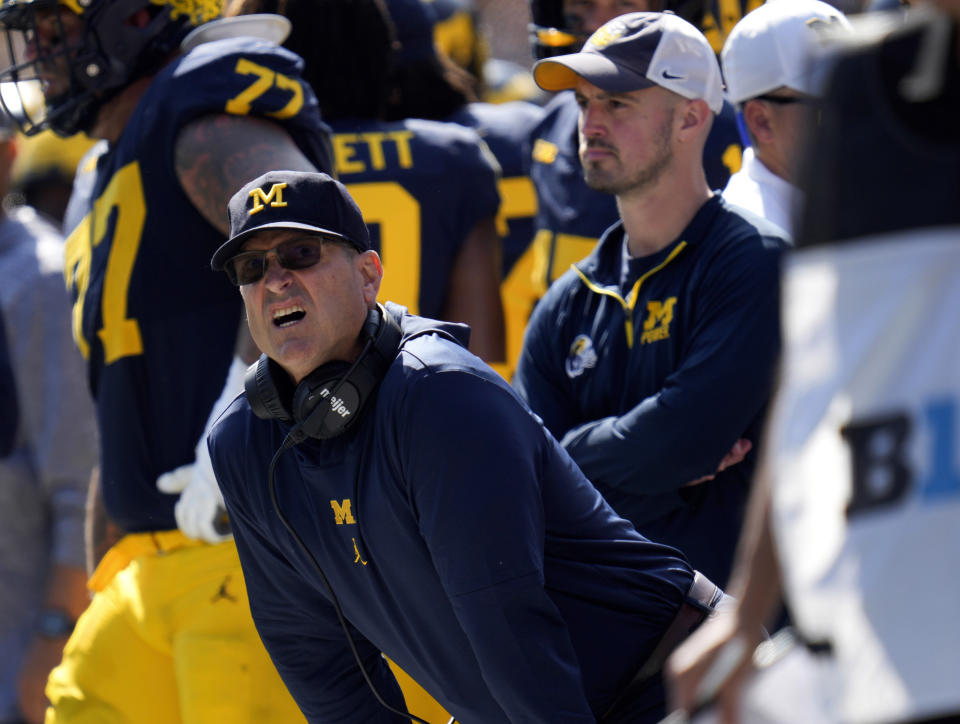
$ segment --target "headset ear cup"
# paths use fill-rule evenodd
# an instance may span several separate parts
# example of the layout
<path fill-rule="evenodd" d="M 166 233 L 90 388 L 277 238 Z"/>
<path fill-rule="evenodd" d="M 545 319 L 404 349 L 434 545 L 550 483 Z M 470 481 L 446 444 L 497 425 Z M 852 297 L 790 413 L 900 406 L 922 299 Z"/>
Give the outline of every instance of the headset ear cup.
<path fill-rule="evenodd" d="M 369 311 L 360 335 L 365 349 L 353 364 L 338 361 L 328 363 L 310 373 L 297 387 L 293 395 L 291 409 L 293 418 L 306 435 L 319 439 L 328 439 L 341 434 L 356 422 L 367 402 L 373 397 L 380 382 L 397 355 L 402 334 L 399 324 L 379 305 Z"/>
<path fill-rule="evenodd" d="M 336 361 L 325 364 L 306 377 L 297 387 L 294 393 L 292 407 L 293 418 L 307 436 L 322 439 L 329 439 L 342 433 L 353 421 L 362 404 L 361 395 L 353 383 L 353 376 L 346 377 L 352 365 L 344 362 Z"/>
<path fill-rule="evenodd" d="M 360 357 L 352 364 L 340 361 L 330 362 L 313 371 L 294 388 L 290 379 L 281 367 L 264 355 L 248 369 L 245 378 L 245 394 L 256 417 L 296 423 L 305 435 L 320 439 L 328 439 L 339 435 L 355 422 L 367 401 L 374 395 L 377 387 L 398 353 L 402 335 L 399 325 L 382 306 L 378 305 L 369 311 L 359 338 L 365 345 Z"/>
<path fill-rule="evenodd" d="M 374 352 L 379 359 L 374 362 L 382 367 L 379 375 L 381 379 L 398 354 L 402 336 L 402 331 L 399 325 L 394 319 L 379 303 L 370 313 L 377 313 L 377 327 L 374 338 Z"/>
<path fill-rule="evenodd" d="M 277 419 L 283 421 L 292 421 L 291 413 L 284 404 L 279 390 L 274 378 L 273 362 L 264 354 L 257 361 L 249 367 L 246 373 L 244 384 L 246 397 L 254 414 L 261 419 Z"/>
<path fill-rule="evenodd" d="M 375 338 L 381 326 L 381 318 L 387 316 L 380 306 L 376 305 L 368 311 L 364 324 L 361 330 L 360 339 L 363 344 L 368 340 Z"/>

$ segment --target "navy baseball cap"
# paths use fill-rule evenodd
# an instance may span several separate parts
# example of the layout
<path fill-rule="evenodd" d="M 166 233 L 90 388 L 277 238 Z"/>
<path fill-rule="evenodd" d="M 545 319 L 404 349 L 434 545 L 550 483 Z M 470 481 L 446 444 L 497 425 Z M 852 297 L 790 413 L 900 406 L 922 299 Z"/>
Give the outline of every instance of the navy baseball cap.
<path fill-rule="evenodd" d="M 289 171 L 271 171 L 248 183 L 233 195 L 228 204 L 230 227 L 230 238 L 216 250 L 211 260 L 211 268 L 221 272 L 228 260 L 240 252 L 243 243 L 254 233 L 270 229 L 304 230 L 338 238 L 350 243 L 362 252 L 372 249 L 369 233 L 359 208 L 343 185 L 325 173 Z"/>
<path fill-rule="evenodd" d="M 543 90 L 554 91 L 574 89 L 580 77 L 607 92 L 629 92 L 657 85 L 689 99 L 703 99 L 714 113 L 719 113 L 723 103 L 723 86 L 720 68 L 714 52 L 704 35 L 694 26 L 671 12 L 638 12 L 620 16 L 608 22 L 591 35 L 580 52 L 552 57 L 537 62 L 533 70 L 534 80 Z"/>

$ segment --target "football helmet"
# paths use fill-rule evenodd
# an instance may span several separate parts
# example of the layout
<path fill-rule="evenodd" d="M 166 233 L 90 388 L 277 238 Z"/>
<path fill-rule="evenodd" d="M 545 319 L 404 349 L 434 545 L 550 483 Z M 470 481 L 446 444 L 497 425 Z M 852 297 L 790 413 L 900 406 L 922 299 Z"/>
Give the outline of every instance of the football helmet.
<path fill-rule="evenodd" d="M 529 26 L 531 44 L 534 57 L 539 59 L 578 51 L 595 28 L 576 28 L 572 16 L 564 12 L 564 0 L 530 0 L 531 22 Z M 762 4 L 763 0 L 736 0 L 729 2 L 714 0 L 648 0 L 646 9 L 653 11 L 671 11 L 703 31 L 715 52 L 719 53 L 727 33 L 746 12 Z M 623 10 L 624 14 L 632 10 Z"/>
<path fill-rule="evenodd" d="M 32 135 L 48 128 L 65 137 L 89 129 L 100 106 L 138 78 L 155 73 L 177 48 L 183 37 L 194 27 L 221 15 L 223 0 L 3 0 L 0 10 L 0 26 L 6 35 L 8 55 L 6 66 L 0 72 L 0 104 L 16 119 L 25 135 Z"/>

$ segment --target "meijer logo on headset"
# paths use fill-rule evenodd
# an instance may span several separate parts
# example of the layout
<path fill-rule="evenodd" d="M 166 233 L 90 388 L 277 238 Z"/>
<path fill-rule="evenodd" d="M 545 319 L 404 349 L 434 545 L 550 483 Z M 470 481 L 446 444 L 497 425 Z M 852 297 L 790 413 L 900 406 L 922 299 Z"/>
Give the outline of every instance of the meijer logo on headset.
<path fill-rule="evenodd" d="M 319 396 L 323 399 L 330 397 L 330 405 L 331 411 L 338 414 L 342 417 L 345 418 L 352 414 L 352 410 L 348 407 L 346 402 L 343 397 L 331 396 L 329 388 L 325 387 L 319 392 Z"/>

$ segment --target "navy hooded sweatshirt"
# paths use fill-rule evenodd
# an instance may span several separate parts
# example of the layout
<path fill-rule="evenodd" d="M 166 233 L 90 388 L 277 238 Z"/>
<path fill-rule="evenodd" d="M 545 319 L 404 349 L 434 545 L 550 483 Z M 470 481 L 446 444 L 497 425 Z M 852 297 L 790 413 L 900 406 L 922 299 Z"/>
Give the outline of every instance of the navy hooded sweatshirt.
<path fill-rule="evenodd" d="M 407 315 L 403 308 L 386 305 L 404 330 L 400 350 L 370 403 L 352 427 L 336 438 L 303 442 L 280 455 L 275 476 L 278 505 L 330 581 L 360 656 L 380 694 L 401 709 L 402 696 L 379 652 L 393 659 L 463 724 L 592 722 L 643 663 L 675 614 L 694 574 L 676 550 L 648 541 L 612 510 L 507 383 L 465 348 L 467 327 Z M 255 418 L 245 397 L 239 396 L 208 438 L 212 459 L 233 525 L 256 627 L 285 682 L 310 722 L 404 722 L 379 705 L 363 680 L 320 574 L 277 516 L 268 491 L 268 466 L 291 426 L 283 421 Z"/>

